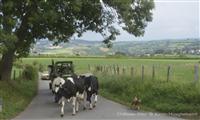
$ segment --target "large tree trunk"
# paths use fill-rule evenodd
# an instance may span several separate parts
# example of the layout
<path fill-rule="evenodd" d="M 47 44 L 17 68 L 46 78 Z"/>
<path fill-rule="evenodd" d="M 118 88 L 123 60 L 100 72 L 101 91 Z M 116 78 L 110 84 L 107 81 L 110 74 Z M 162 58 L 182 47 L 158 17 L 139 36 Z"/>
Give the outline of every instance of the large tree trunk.
<path fill-rule="evenodd" d="M 7 52 L 3 54 L 0 66 L 0 80 L 4 80 L 8 81 L 11 80 L 11 76 L 13 63 L 14 57 L 14 50 L 8 50 Z"/>

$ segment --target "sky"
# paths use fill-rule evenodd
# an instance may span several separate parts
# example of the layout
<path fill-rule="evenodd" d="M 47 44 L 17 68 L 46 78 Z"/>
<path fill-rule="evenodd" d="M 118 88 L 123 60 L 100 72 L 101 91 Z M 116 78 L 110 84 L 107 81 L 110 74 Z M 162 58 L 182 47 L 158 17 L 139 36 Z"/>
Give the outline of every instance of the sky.
<path fill-rule="evenodd" d="M 200 38 L 200 0 L 154 0 L 155 2 L 155 8 L 153 11 L 153 21 L 149 23 L 145 30 L 145 33 L 143 37 L 137 37 L 137 38 L 132 35 L 121 29 L 120 28 L 121 35 L 117 37 L 116 41 L 120 41 L 145 40 L 143 41 L 149 40 L 153 40 L 172 39 L 193 38 Z M 85 33 L 84 33 L 82 37 L 76 39 L 93 40 L 101 40 L 103 39 L 102 35 L 89 31 Z"/>

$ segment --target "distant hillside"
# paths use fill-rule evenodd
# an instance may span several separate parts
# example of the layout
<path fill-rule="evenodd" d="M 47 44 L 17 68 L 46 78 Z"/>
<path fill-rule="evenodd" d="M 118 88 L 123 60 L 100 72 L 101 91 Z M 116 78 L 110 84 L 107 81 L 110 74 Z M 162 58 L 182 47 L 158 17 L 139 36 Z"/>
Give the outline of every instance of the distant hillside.
<path fill-rule="evenodd" d="M 96 56 L 121 54 L 124 55 L 139 56 L 146 55 L 167 54 L 187 54 L 200 55 L 200 39 L 179 39 L 177 40 L 164 40 L 144 41 L 125 41 L 115 42 L 113 43 L 113 47 L 108 49 L 102 42 L 98 41 L 75 40 L 73 40 L 67 43 L 62 43 L 57 46 L 53 46 L 53 43 L 47 40 L 41 40 L 37 42 L 32 51 L 32 54 L 54 54 L 73 55 Z"/>

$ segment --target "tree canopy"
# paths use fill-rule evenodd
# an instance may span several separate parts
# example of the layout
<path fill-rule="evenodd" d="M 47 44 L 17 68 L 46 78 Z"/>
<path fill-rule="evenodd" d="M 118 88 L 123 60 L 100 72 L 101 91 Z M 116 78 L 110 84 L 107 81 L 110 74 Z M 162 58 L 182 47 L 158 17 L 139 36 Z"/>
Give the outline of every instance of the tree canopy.
<path fill-rule="evenodd" d="M 0 0 L 0 51 L 2 55 L 2 61 L 4 61 L 8 58 L 8 54 L 11 54 L 15 57 L 20 57 L 24 56 L 28 54 L 31 47 L 37 40 L 42 39 L 48 39 L 52 41 L 56 44 L 63 42 L 67 42 L 74 34 L 78 34 L 79 37 L 85 32 L 89 30 L 102 34 L 105 38 L 103 42 L 109 46 L 112 40 L 116 40 L 116 36 L 120 34 L 114 23 L 122 24 L 124 30 L 136 36 L 140 36 L 144 34 L 144 30 L 148 22 L 152 20 L 152 9 L 154 8 L 154 4 L 153 0 Z"/>
<path fill-rule="evenodd" d="M 109 45 L 110 40 L 114 40 L 115 36 L 119 34 L 119 32 L 113 24 L 117 18 L 119 23 L 123 23 L 124 25 L 123 29 L 136 36 L 144 35 L 144 29 L 148 22 L 152 20 L 152 11 L 154 4 L 152 0 L 105 0 L 101 1 L 97 0 L 13 0 L 1 0 L 0 5 L 0 44 L 4 47 L 4 51 L 10 48 L 16 48 L 16 55 L 20 56 L 27 54 L 32 44 L 36 42 L 36 40 L 46 38 L 55 42 L 55 43 L 64 42 L 68 41 L 72 35 L 76 33 L 80 36 L 85 32 L 89 30 L 94 31 L 101 34 L 105 36 L 104 42 Z M 106 33 L 110 33 L 106 37 Z"/>

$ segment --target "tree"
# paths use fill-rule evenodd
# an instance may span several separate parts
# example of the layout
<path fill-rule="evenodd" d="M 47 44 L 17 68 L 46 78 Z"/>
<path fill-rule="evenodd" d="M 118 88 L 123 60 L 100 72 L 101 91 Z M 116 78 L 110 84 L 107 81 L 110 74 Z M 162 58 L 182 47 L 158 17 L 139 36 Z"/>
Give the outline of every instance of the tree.
<path fill-rule="evenodd" d="M 111 40 L 115 40 L 117 35 L 119 35 L 119 32 L 113 24 L 117 21 L 119 23 L 123 25 L 123 29 L 136 36 L 140 36 L 144 34 L 144 29 L 148 22 L 152 20 L 152 10 L 154 6 L 153 0 L 86 0 L 0 0 L 0 50 L 2 55 L 0 67 L 0 72 L 1 80 L 10 80 L 11 73 L 13 61 L 16 57 L 17 58 L 28 55 L 30 49 L 35 42 L 39 39 L 48 39 L 55 42 L 53 44 L 57 44 L 61 42 L 67 42 L 75 33 L 81 36 L 85 32 L 89 30 L 97 32 L 102 34 L 106 38 L 103 42 L 109 46 L 111 45 Z"/>

